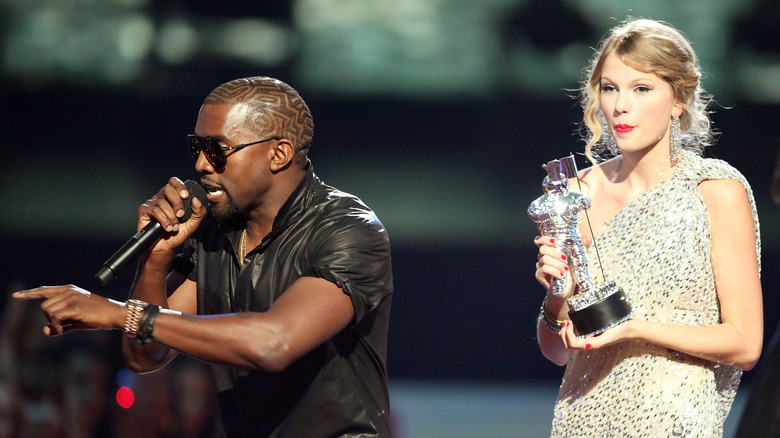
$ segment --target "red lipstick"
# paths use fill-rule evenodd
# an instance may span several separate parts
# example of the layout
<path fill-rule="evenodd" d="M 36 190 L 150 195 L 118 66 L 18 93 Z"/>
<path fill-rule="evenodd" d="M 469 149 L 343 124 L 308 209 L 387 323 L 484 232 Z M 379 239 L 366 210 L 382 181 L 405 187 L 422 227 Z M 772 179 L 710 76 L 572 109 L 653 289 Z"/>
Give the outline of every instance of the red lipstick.
<path fill-rule="evenodd" d="M 625 124 L 619 124 L 615 126 L 616 131 L 621 134 L 624 134 L 632 131 L 634 128 L 633 126 Z"/>

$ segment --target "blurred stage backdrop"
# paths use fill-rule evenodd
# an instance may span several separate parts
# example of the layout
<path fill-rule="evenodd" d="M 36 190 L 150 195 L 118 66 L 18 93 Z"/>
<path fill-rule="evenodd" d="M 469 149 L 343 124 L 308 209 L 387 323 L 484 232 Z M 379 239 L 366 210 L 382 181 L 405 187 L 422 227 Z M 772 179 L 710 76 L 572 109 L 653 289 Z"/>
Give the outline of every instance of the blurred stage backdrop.
<path fill-rule="evenodd" d="M 311 158 L 322 180 L 361 197 L 378 213 L 392 237 L 395 289 L 389 346 L 389 374 L 397 437 L 545 436 L 561 369 L 544 360 L 535 345 L 535 320 L 543 292 L 533 279 L 535 227 L 526 214 L 527 205 L 541 194 L 542 163 L 582 149 L 577 132 L 581 111 L 573 96 L 583 68 L 604 31 L 629 15 L 666 20 L 687 33 L 708 73 L 703 84 L 717 99 L 713 121 L 723 135 L 708 155 L 725 159 L 745 173 L 755 192 L 763 231 L 763 278 L 768 338 L 778 323 L 778 208 L 770 201 L 769 188 L 780 144 L 776 126 L 780 117 L 780 4 L 769 0 L 623 1 L 619 0 L 303 0 L 292 1 L 0 0 L 0 98 L 3 166 L 0 175 L 0 242 L 3 246 L 1 277 L 5 296 L 15 289 L 46 284 L 72 283 L 123 300 L 133 276 L 129 271 L 104 288 L 92 278 L 102 263 L 135 232 L 136 208 L 175 175 L 185 180 L 196 176 L 183 136 L 192 132 L 200 102 L 211 89 L 229 79 L 254 75 L 276 76 L 299 90 L 313 111 L 316 126 Z M 2 300 L 3 355 L 0 386 L 0 430 L 14 420 L 37 437 L 53 431 L 93 430 L 95 436 L 201 436 L 189 432 L 214 429 L 207 384 L 199 364 L 186 357 L 157 375 L 133 376 L 122 370 L 117 333 L 84 333 L 53 340 L 43 339 L 37 310 Z M 168 413 L 152 425 L 143 420 L 150 411 Z M 741 395 L 746 395 L 753 372 L 748 372 Z M 738 421 L 738 405 L 729 422 Z"/>

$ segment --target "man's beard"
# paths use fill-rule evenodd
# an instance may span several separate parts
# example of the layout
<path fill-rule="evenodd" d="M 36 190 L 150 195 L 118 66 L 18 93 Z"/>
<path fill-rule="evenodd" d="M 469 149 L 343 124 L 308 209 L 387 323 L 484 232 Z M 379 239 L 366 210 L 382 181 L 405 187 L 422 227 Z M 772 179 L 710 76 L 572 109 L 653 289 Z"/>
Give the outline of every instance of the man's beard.
<path fill-rule="evenodd" d="M 229 193 L 225 190 L 225 194 L 227 198 L 227 203 L 224 205 L 212 205 L 209 211 L 211 215 L 218 219 L 221 222 L 228 222 L 239 217 L 241 213 L 237 205 L 233 200 Z"/>

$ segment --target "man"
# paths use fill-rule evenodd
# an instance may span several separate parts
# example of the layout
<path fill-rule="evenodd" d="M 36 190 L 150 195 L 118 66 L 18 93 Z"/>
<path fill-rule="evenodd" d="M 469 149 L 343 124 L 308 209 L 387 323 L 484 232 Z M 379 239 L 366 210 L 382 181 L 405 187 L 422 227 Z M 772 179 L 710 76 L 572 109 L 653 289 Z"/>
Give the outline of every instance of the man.
<path fill-rule="evenodd" d="M 389 404 L 386 377 L 386 343 L 392 288 L 389 241 L 380 220 L 359 199 L 323 184 L 315 175 L 307 154 L 313 135 L 313 121 L 307 105 L 294 89 L 278 80 L 261 76 L 228 81 L 211 92 L 200 109 L 194 133 L 187 138 L 211 206 L 208 212 L 198 198 L 191 199 L 192 217 L 180 224 L 188 189 L 177 177 L 139 208 L 139 230 L 154 219 L 168 232 L 141 256 L 129 301 L 125 307 L 72 286 L 46 287 L 14 294 L 17 299 L 48 298 L 41 306 L 51 321 L 45 333 L 55 335 L 76 328 L 124 329 L 123 354 L 132 371 L 146 372 L 158 369 L 180 352 L 214 365 L 212 366 L 225 436 L 312 437 L 362 437 L 389 436 Z"/>

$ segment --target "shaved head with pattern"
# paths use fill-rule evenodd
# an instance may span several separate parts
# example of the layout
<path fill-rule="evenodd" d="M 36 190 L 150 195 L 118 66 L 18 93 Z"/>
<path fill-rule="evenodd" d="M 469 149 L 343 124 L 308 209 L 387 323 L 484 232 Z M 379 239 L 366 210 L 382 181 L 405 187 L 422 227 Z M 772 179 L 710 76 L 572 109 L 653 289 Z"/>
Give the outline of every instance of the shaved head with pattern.
<path fill-rule="evenodd" d="M 245 126 L 257 133 L 259 137 L 275 136 L 290 139 L 296 152 L 295 162 L 301 167 L 305 167 L 308 161 L 307 155 L 313 136 L 314 123 L 310 110 L 298 92 L 286 83 L 274 78 L 259 76 L 237 79 L 224 83 L 213 90 L 204 101 L 204 105 L 221 105 L 246 104 L 249 108 L 245 122 Z"/>

